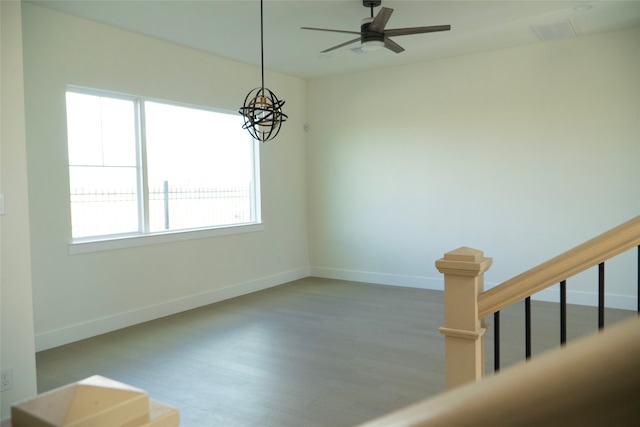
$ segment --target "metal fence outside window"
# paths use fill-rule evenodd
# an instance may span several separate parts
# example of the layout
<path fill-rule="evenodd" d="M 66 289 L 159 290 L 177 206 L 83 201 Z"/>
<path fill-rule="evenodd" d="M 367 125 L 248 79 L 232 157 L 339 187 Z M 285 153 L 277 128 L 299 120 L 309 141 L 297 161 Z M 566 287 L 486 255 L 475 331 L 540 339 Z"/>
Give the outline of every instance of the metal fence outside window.
<path fill-rule="evenodd" d="M 149 200 L 148 207 L 150 232 L 157 232 L 229 225 L 247 223 L 253 220 L 252 195 L 251 186 L 239 186 L 202 188 L 170 186 L 166 181 L 162 188 L 151 188 L 148 193 Z M 92 236 L 139 232 L 138 203 L 137 192 L 132 189 L 111 189 L 107 190 L 79 188 L 71 191 L 72 230 L 74 238 Z"/>

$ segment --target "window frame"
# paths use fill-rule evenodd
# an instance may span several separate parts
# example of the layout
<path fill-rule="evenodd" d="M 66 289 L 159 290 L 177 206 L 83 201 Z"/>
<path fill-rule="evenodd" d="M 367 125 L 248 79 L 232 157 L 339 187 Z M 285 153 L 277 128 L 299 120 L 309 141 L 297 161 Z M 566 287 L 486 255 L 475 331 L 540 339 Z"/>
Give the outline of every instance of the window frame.
<path fill-rule="evenodd" d="M 149 192 L 147 180 L 147 169 L 145 119 L 145 102 L 151 102 L 174 106 L 232 115 L 237 113 L 232 111 L 205 106 L 155 98 L 71 85 L 66 85 L 65 96 L 69 92 L 125 100 L 134 102 L 136 151 L 136 165 L 138 204 L 138 231 L 134 232 L 92 236 L 70 238 L 69 247 L 69 255 L 119 249 L 205 238 L 262 231 L 265 227 L 262 220 L 260 170 L 260 143 L 253 138 L 252 145 L 253 177 L 251 191 L 253 197 L 251 209 L 254 220 L 248 223 L 216 225 L 182 229 L 157 231 L 151 232 L 149 220 Z M 69 231 L 72 232 L 71 187 L 67 185 L 67 198 L 69 217 Z M 70 183 L 70 167 L 68 146 L 66 167 L 68 182 Z M 65 119 L 67 119 L 66 100 L 65 101 Z M 66 134 L 66 143 L 68 144 L 68 134 Z M 67 124 L 64 132 L 68 132 Z"/>

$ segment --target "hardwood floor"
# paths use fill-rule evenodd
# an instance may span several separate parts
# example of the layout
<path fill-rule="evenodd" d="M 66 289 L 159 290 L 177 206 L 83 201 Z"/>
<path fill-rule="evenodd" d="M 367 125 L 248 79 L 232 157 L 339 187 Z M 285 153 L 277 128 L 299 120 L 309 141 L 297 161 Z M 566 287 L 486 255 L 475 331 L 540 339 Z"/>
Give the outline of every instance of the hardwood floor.
<path fill-rule="evenodd" d="M 377 285 L 315 278 L 306 278 L 270 289 L 37 353 L 38 392 L 43 392 L 97 374 L 147 390 L 150 397 L 179 408 L 182 427 L 232 426 L 324 427 L 353 426 L 444 391 L 444 338 L 437 332 L 443 318 L 443 293 L 438 291 Z M 533 301 L 534 354 L 558 345 L 557 304 Z M 522 307 L 513 307 L 502 312 L 503 367 L 524 359 Z M 569 310 L 569 339 L 595 331 L 597 323 L 595 308 L 571 306 Z M 607 324 L 613 323 L 636 313 L 622 310 L 607 310 Z M 492 348 L 492 331 L 487 333 L 487 348 Z M 487 372 L 492 371 L 493 360 L 487 355 Z"/>

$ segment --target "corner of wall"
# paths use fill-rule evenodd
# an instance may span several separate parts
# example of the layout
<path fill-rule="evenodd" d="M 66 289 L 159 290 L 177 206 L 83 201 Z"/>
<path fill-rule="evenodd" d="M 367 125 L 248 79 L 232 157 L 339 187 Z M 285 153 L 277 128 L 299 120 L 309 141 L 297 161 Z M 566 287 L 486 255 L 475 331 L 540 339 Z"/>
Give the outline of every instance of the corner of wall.
<path fill-rule="evenodd" d="M 12 388 L 2 392 L 0 418 L 8 418 L 11 404 L 36 394 L 36 377 L 32 299 L 26 158 L 25 114 L 24 109 L 24 86 L 22 60 L 22 36 L 21 1 L 1 1 L 0 6 L 1 73 L 0 88 L 2 94 L 0 112 L 0 190 L 6 197 L 6 214 L 0 216 L 0 304 L 1 329 L 0 334 L 1 347 L 0 366 L 4 369 L 12 368 L 14 383 Z"/>

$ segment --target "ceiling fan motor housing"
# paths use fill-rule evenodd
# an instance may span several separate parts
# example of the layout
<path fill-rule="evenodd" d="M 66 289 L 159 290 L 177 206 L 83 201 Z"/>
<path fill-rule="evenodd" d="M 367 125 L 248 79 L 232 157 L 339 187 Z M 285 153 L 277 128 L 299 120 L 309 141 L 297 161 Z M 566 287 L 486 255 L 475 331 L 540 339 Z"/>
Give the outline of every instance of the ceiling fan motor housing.
<path fill-rule="evenodd" d="M 364 43 L 372 41 L 383 41 L 384 37 L 383 33 L 374 32 L 369 29 L 372 22 L 374 18 L 363 18 L 361 25 L 361 43 Z"/>

